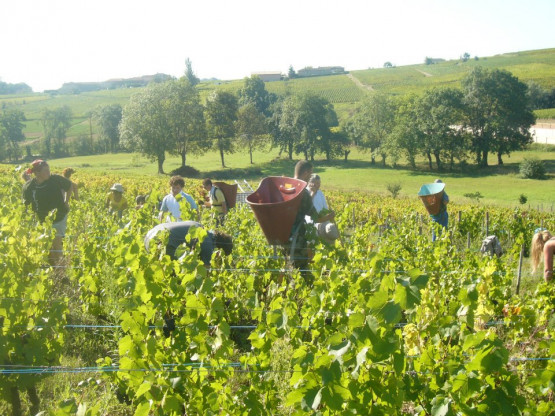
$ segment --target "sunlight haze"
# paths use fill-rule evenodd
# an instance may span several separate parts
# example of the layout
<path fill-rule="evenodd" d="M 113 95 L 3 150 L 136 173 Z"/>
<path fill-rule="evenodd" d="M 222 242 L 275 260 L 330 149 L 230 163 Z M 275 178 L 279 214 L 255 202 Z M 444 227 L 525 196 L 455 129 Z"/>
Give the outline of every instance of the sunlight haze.
<path fill-rule="evenodd" d="M 0 80 L 10 83 L 28 83 L 35 92 L 60 88 L 64 82 L 94 82 L 162 73 L 179 77 L 184 73 L 186 57 L 191 59 L 195 73 L 199 78 L 240 79 L 259 71 L 280 71 L 285 75 L 290 65 L 296 70 L 309 66 L 343 66 L 347 71 L 382 67 L 386 60 L 397 66 L 423 63 L 426 56 L 454 60 L 467 51 L 472 57 L 554 47 L 553 17 L 555 13 L 555 2 L 551 0 L 414 1 L 345 1 L 286 0 L 278 2 L 205 0 L 196 2 L 165 0 L 158 1 L 4 0 L 0 9 L 4 17 L 0 30 Z"/>

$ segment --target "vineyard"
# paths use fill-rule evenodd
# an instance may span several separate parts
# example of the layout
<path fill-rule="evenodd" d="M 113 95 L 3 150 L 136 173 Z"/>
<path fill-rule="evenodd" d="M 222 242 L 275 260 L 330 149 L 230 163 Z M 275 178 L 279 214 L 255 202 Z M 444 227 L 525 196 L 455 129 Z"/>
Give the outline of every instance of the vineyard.
<path fill-rule="evenodd" d="M 532 275 L 527 255 L 533 231 L 540 226 L 555 230 L 554 212 L 450 204 L 450 227 L 432 244 L 432 226 L 420 200 L 330 192 L 326 194 L 342 236 L 332 247 L 313 238 L 310 270 L 292 270 L 280 250 L 268 245 L 249 207 L 240 204 L 229 213 L 223 230 L 234 236 L 234 251 L 230 257 L 215 251 L 210 269 L 206 269 L 193 249 L 182 261 L 172 261 L 159 250 L 145 251 L 143 237 L 156 224 L 155 205 L 167 191 L 167 178 L 125 179 L 109 175 L 84 177 L 80 184 L 80 201 L 71 201 L 63 264 L 51 268 L 46 262 L 52 236 L 51 226 L 38 224 L 33 213 L 22 205 L 19 173 L 10 168 L 1 168 L 0 285 L 0 413 L 66 415 L 405 415 L 547 415 L 555 413 L 555 284 L 544 282 L 540 273 Z M 151 193 L 143 209 L 131 209 L 120 218 L 104 211 L 105 194 L 113 182 L 122 182 L 129 202 L 138 194 Z M 481 240 L 489 233 L 498 236 L 505 253 L 500 257 L 480 254 Z M 197 200 L 202 198 L 200 181 L 188 180 L 186 190 Z M 201 222 L 211 229 L 209 213 L 203 210 Z M 200 228 L 193 236 L 202 239 L 206 232 Z"/>

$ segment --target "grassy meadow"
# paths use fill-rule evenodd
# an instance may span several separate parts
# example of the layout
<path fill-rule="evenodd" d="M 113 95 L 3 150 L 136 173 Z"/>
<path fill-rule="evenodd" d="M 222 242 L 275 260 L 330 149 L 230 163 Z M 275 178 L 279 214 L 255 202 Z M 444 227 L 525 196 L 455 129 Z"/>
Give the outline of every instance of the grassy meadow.
<path fill-rule="evenodd" d="M 533 150 L 517 152 L 505 157 L 503 166 L 495 165 L 496 159 L 490 157 L 490 167 L 486 169 L 479 169 L 472 165 L 449 172 L 429 171 L 423 159 L 419 161 L 418 170 L 412 170 L 402 163 L 397 168 L 383 167 L 379 161 L 372 165 L 368 153 L 352 152 L 347 162 L 336 160 L 330 162 L 320 159 L 314 161 L 315 170 L 322 178 L 322 189 L 327 190 L 385 194 L 389 196 L 388 185 L 400 183 L 401 189 L 399 194 L 401 198 L 415 198 L 420 186 L 441 177 L 447 185 L 446 190 L 453 201 L 472 202 L 465 194 L 479 192 L 483 197 L 479 203 L 506 206 L 517 206 L 520 195 L 524 194 L 533 208 L 552 209 L 555 199 L 555 152 L 552 146 L 544 147 L 538 146 Z M 248 156 L 241 152 L 225 155 L 226 169 L 222 169 L 219 155 L 214 151 L 201 156 L 189 156 L 187 164 L 202 172 L 200 177 L 209 176 L 216 179 L 230 178 L 230 170 L 238 169 L 236 176 L 231 172 L 231 177 L 239 180 L 246 179 L 255 187 L 259 180 L 266 176 L 292 176 L 295 162 L 299 159 L 291 161 L 273 151 L 257 151 L 253 157 L 255 166 L 260 173 L 244 175 L 240 171 L 251 167 Z M 156 163 L 138 154 L 132 153 L 112 154 L 55 159 L 50 161 L 53 171 L 58 172 L 70 166 L 77 170 L 73 180 L 87 186 L 79 176 L 84 173 L 100 176 L 109 176 L 123 183 L 127 177 L 145 176 L 156 176 L 157 167 Z M 526 158 L 537 158 L 543 160 L 547 168 L 548 180 L 523 179 L 519 177 L 519 164 Z M 164 164 L 165 173 L 180 166 L 180 158 L 169 155 Z M 167 178 L 162 177 L 161 182 L 165 183 Z"/>

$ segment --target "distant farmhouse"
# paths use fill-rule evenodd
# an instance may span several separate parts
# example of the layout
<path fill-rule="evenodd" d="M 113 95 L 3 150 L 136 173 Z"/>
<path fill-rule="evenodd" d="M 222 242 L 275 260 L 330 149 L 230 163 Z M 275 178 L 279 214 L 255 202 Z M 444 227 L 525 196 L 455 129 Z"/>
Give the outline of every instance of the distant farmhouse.
<path fill-rule="evenodd" d="M 297 71 L 297 77 L 306 77 L 321 76 L 341 74 L 346 74 L 344 67 L 336 66 L 331 66 L 329 67 L 316 67 L 318 68 L 308 67 L 304 68 Z"/>
<path fill-rule="evenodd" d="M 281 72 L 277 71 L 267 71 L 265 72 L 257 72 L 251 73 L 251 76 L 258 76 L 262 81 L 266 82 L 279 81 L 283 78 Z"/>

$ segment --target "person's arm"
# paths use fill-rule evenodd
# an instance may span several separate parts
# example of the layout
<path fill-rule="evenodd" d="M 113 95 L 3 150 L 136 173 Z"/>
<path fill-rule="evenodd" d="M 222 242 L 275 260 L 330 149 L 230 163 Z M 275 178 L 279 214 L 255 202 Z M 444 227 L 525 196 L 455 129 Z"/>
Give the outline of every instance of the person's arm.
<path fill-rule="evenodd" d="M 553 257 L 555 253 L 555 240 L 551 239 L 545 243 L 543 253 L 544 251 L 544 277 L 545 281 L 551 281 L 553 278 Z"/>
<path fill-rule="evenodd" d="M 313 222 L 318 223 L 322 223 L 327 221 L 331 221 L 335 218 L 335 214 L 333 211 L 329 211 L 327 214 L 322 216 L 318 218 Z"/>
<path fill-rule="evenodd" d="M 29 181 L 24 184 L 23 189 L 22 197 L 25 204 L 26 205 L 30 205 L 32 202 L 32 194 L 30 190 L 31 182 L 32 181 Z"/>
<path fill-rule="evenodd" d="M 125 197 L 121 197 L 123 198 L 122 210 L 124 210 L 128 208 L 128 203 L 126 198 Z"/>
<path fill-rule="evenodd" d="M 164 197 L 161 204 L 158 219 L 161 223 L 163 218 L 164 213 L 169 211 L 169 210 L 167 206 L 167 201 L 166 197 Z"/>

